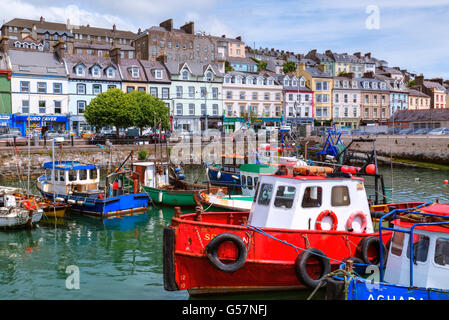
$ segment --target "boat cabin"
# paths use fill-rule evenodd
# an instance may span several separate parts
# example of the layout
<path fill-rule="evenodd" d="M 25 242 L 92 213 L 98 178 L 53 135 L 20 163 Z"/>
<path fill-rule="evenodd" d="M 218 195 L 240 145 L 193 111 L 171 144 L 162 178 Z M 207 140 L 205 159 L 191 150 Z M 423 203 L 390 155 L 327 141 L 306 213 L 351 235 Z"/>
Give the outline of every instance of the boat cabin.
<path fill-rule="evenodd" d="M 240 166 L 240 177 L 242 194 L 248 196 L 253 196 L 260 176 L 262 174 L 274 174 L 277 169 L 276 167 L 263 164 L 244 164 Z"/>
<path fill-rule="evenodd" d="M 55 161 L 54 166 L 54 186 L 53 183 L 53 162 L 48 162 L 44 163 L 43 167 L 45 170 L 45 175 L 38 179 L 38 183 L 42 183 L 41 189 L 46 192 L 66 195 L 72 192 L 83 192 L 97 190 L 99 189 L 100 175 L 100 167 L 96 165 L 82 163 L 77 161 Z M 44 183 L 48 186 L 42 189 Z"/>
<path fill-rule="evenodd" d="M 17 188 L 11 187 L 7 187 L 1 186 L 0 189 L 0 208 L 8 208 L 15 207 L 17 203 L 16 199 L 14 194 L 20 192 L 21 190 Z"/>
<path fill-rule="evenodd" d="M 137 162 L 133 164 L 133 171 L 136 176 L 133 178 L 137 178 L 142 185 L 153 188 L 160 188 L 164 186 L 169 185 L 169 170 L 167 164 L 162 164 L 155 162 Z"/>
<path fill-rule="evenodd" d="M 404 219 L 396 219 L 392 222 L 394 226 L 394 231 L 388 255 L 385 271 L 384 280 L 389 283 L 406 286 L 414 286 L 426 288 L 433 288 L 449 290 L 449 204 L 434 204 L 420 209 L 418 214 L 422 216 L 426 215 L 428 219 L 436 217 L 438 218 L 432 222 L 420 220 L 415 222 L 411 222 Z"/>
<path fill-rule="evenodd" d="M 259 180 L 250 212 L 248 223 L 256 227 L 294 229 L 299 230 L 329 230 L 363 232 L 372 233 L 373 229 L 368 202 L 362 178 L 354 177 L 349 174 L 342 175 L 312 176 L 288 175 L 278 175 L 261 175 Z"/>

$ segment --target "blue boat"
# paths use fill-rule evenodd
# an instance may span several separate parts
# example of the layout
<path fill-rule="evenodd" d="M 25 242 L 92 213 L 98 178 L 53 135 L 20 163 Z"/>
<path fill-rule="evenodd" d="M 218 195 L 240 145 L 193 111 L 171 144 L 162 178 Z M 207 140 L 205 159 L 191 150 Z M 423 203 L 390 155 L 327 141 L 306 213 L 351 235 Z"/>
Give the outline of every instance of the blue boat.
<path fill-rule="evenodd" d="M 139 179 L 135 178 L 135 173 L 130 173 L 123 170 L 117 170 L 106 177 L 106 181 L 104 189 L 99 187 L 100 179 L 100 167 L 96 165 L 88 164 L 75 161 L 57 161 L 44 163 L 45 174 L 38 178 L 36 186 L 45 198 L 63 201 L 71 205 L 71 210 L 84 214 L 105 217 L 134 212 L 146 211 L 150 198 L 148 194 L 144 192 L 138 192 L 140 189 Z"/>
<path fill-rule="evenodd" d="M 208 165 L 206 169 L 209 181 L 213 185 L 220 186 L 224 186 L 232 189 L 241 190 L 241 182 L 240 173 L 238 168 L 234 166 L 224 167 L 214 164 L 216 165 Z"/>
<path fill-rule="evenodd" d="M 339 270 L 346 275 L 345 279 L 340 275 L 333 275 L 332 280 L 328 282 L 327 292 L 330 299 L 362 300 L 449 300 L 449 204 L 426 203 L 412 209 L 396 209 L 381 217 L 379 221 L 379 230 L 380 240 L 382 236 L 382 230 L 392 230 L 393 234 L 390 244 L 387 257 L 383 256 L 383 250 L 379 250 L 380 254 L 379 265 L 371 266 L 360 264 L 354 264 L 359 272 L 353 272 L 352 266 L 342 265 L 341 270 L 345 267 L 346 271 Z M 387 227 L 382 224 L 388 221 L 392 226 Z"/>

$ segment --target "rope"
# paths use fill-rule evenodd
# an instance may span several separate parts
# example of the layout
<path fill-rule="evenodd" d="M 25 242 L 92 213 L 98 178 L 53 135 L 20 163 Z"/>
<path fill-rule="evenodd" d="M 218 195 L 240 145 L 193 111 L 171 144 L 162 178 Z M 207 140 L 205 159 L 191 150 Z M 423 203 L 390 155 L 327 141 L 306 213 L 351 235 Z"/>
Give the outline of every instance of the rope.
<path fill-rule="evenodd" d="M 294 245 L 284 240 L 281 240 L 273 236 L 258 228 L 254 226 L 246 225 L 241 225 L 247 228 L 273 239 L 282 243 L 290 246 L 294 248 L 297 254 L 299 254 L 298 249 L 302 251 L 307 251 L 312 254 L 335 261 L 335 262 L 342 263 L 343 261 L 335 259 L 313 252 L 308 249 L 302 248 Z"/>
<path fill-rule="evenodd" d="M 348 290 L 349 284 L 348 278 L 349 278 L 355 281 L 355 276 L 347 271 L 343 269 L 338 269 L 334 271 L 322 277 L 322 278 L 319 283 L 308 297 L 306 300 L 311 300 L 312 298 L 316 293 L 323 285 L 323 284 L 327 278 L 340 275 L 341 276 L 343 276 L 345 283 L 345 287 L 344 291 L 345 293 L 345 297 L 347 297 Z"/>

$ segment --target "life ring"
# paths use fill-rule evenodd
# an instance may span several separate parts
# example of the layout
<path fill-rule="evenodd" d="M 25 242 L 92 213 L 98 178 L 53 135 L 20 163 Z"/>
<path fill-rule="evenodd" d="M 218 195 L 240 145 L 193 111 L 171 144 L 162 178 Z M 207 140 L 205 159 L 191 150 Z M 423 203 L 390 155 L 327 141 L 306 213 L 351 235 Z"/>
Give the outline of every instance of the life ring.
<path fill-rule="evenodd" d="M 321 228 L 321 224 L 324 217 L 330 216 L 332 219 L 332 225 L 330 230 L 336 230 L 338 225 L 338 219 L 336 215 L 333 211 L 329 210 L 323 210 L 318 216 L 315 223 L 315 229 L 318 230 L 324 230 Z"/>
<path fill-rule="evenodd" d="M 310 288 L 316 288 L 324 276 L 331 272 L 331 268 L 329 260 L 325 254 L 321 250 L 314 248 L 309 248 L 299 254 L 295 261 L 295 269 L 298 280 L 303 284 Z M 307 270 L 308 262 L 312 257 L 318 260 L 321 269 L 320 274 L 318 278 L 312 278 Z"/>
<path fill-rule="evenodd" d="M 23 200 L 22 203 L 25 208 L 29 210 L 37 210 L 37 206 L 35 201 L 34 200 L 32 204 L 29 200 Z"/>
<path fill-rule="evenodd" d="M 379 238 L 375 236 L 369 236 L 371 237 L 366 237 L 361 240 L 357 246 L 356 251 L 356 255 L 359 257 L 367 264 L 380 265 L 380 248 L 382 248 L 383 256 L 384 257 L 383 262 L 384 267 L 386 263 L 386 248 L 384 244 L 380 242 Z M 373 251 L 377 252 L 373 258 Z"/>
<path fill-rule="evenodd" d="M 206 255 L 211 264 L 218 269 L 224 272 L 232 273 L 238 270 L 243 267 L 246 261 L 247 255 L 247 250 L 246 246 L 241 238 L 235 234 L 231 233 L 223 233 L 216 236 L 210 241 L 206 247 Z M 238 255 L 237 260 L 228 264 L 222 263 L 217 254 L 219 246 L 225 241 L 229 241 L 233 242 L 236 246 L 238 250 Z"/>
<path fill-rule="evenodd" d="M 201 192 L 200 195 L 200 197 L 204 200 L 202 201 L 207 202 L 209 201 L 209 197 L 208 196 L 205 192 Z"/>
<path fill-rule="evenodd" d="M 367 222 L 366 215 L 361 211 L 357 211 L 353 213 L 352 213 L 348 219 L 346 225 L 346 227 L 349 232 L 353 232 L 354 230 L 352 226 L 352 224 L 355 218 L 358 217 L 361 219 L 362 224 L 360 228 L 361 232 L 366 232 Z"/>

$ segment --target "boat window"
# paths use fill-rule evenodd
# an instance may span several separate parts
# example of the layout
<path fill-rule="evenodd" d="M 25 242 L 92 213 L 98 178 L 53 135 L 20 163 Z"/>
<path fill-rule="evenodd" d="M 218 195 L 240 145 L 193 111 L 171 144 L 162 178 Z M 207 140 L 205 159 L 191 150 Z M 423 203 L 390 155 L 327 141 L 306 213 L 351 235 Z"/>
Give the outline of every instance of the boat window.
<path fill-rule="evenodd" d="M 334 206 L 346 206 L 350 205 L 349 191 L 347 186 L 335 186 L 333 187 L 332 188 L 331 201 L 331 205 Z"/>
<path fill-rule="evenodd" d="M 87 180 L 87 170 L 85 169 L 81 169 L 83 170 L 79 170 L 79 180 Z"/>
<path fill-rule="evenodd" d="M 436 264 L 444 266 L 449 264 L 449 238 L 438 238 L 436 241 L 435 249 L 435 253 L 434 260 Z"/>
<path fill-rule="evenodd" d="M 250 176 L 248 176 L 247 179 L 247 185 L 248 189 L 252 190 L 253 188 L 253 178 Z"/>
<path fill-rule="evenodd" d="M 413 237 L 413 258 L 414 262 L 425 262 L 427 259 L 428 250 L 429 246 L 429 237 L 424 235 L 418 234 L 414 234 Z M 410 258 L 410 242 L 407 247 L 407 258 L 411 259 Z"/>
<path fill-rule="evenodd" d="M 274 203 L 274 206 L 277 207 L 289 209 L 293 207 L 293 202 L 296 192 L 296 188 L 291 186 L 278 186 Z"/>
<path fill-rule="evenodd" d="M 58 170 L 59 174 L 59 181 L 65 181 L 65 171 L 61 170 Z"/>
<path fill-rule="evenodd" d="M 261 185 L 260 191 L 258 199 L 258 204 L 263 205 L 269 205 L 272 195 L 273 189 L 273 185 L 271 184 L 265 184 L 265 183 Z"/>
<path fill-rule="evenodd" d="M 254 195 L 254 199 L 253 197 L 254 201 L 253 199 L 254 202 L 257 198 L 259 189 L 259 184 L 256 184 L 256 189 Z"/>
<path fill-rule="evenodd" d="M 90 169 L 90 179 L 97 179 L 97 169 Z"/>
<path fill-rule="evenodd" d="M 55 179 L 54 177 L 55 181 L 59 181 L 59 170 L 55 170 Z"/>
<path fill-rule="evenodd" d="M 394 232 L 393 238 L 391 244 L 391 253 L 397 256 L 401 256 L 402 255 L 402 251 L 404 240 L 404 235 L 406 235 L 402 232 Z"/>
<path fill-rule="evenodd" d="M 69 170 L 69 181 L 76 181 L 77 177 L 76 177 L 77 175 L 75 170 Z"/>
<path fill-rule="evenodd" d="M 51 179 L 51 170 L 45 170 L 45 176 L 48 178 L 46 179 Z"/>
<path fill-rule="evenodd" d="M 245 175 L 241 175 L 241 183 L 242 187 L 246 187 L 246 176 Z"/>
<path fill-rule="evenodd" d="M 257 186 L 258 182 L 258 177 L 255 177 L 254 180 L 254 186 Z"/>
<path fill-rule="evenodd" d="M 303 208 L 307 208 L 320 207 L 322 203 L 322 189 L 323 188 L 315 186 L 317 187 L 307 187 L 305 190 L 302 202 L 302 206 Z"/>

